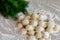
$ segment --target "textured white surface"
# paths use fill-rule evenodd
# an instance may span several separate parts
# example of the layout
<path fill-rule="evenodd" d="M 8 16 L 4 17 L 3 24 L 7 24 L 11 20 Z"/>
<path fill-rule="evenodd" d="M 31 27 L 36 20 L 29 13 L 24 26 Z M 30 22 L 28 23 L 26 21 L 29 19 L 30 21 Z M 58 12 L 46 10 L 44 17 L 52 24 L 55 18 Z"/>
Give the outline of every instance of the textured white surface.
<path fill-rule="evenodd" d="M 1 16 L 0 14 L 0 40 L 24 40 L 23 38 L 26 38 L 18 34 L 17 30 L 17 31 L 15 26 L 16 26 L 16 22 L 10 18 L 10 19 L 5 19 L 4 17 Z M 28 2 L 30 2 L 29 5 L 28 9 L 27 9 L 29 12 L 33 12 L 35 9 L 39 9 L 39 10 L 44 9 L 44 10 L 49 11 L 55 14 L 55 15 L 58 15 L 59 18 L 60 18 L 60 0 L 27 0 Z M 52 40 L 60 40 L 60 32 L 52 35 Z M 60 24 L 60 21 L 56 21 L 58 24 Z M 37 11 L 39 11 L 37 10 Z"/>

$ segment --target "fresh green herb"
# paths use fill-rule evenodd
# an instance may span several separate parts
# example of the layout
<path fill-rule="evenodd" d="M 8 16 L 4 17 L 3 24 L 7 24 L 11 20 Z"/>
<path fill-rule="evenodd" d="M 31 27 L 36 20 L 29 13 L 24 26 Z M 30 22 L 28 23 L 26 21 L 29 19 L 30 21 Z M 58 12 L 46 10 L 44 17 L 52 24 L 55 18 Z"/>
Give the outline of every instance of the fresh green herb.
<path fill-rule="evenodd" d="M 15 15 L 19 14 L 17 13 L 21 11 L 21 12 L 26 13 L 27 12 L 26 7 L 28 6 L 28 2 L 24 0 L 0 0 L 0 11 L 3 16 L 6 17 L 10 16 L 14 18 L 15 19 L 18 17 Z"/>

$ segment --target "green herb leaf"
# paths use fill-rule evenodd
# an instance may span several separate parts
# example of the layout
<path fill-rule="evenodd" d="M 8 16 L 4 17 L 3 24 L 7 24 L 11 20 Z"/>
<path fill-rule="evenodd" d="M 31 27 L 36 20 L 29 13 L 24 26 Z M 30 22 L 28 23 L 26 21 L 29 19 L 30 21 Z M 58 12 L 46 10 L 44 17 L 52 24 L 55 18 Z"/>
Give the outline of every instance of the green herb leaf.
<path fill-rule="evenodd" d="M 15 19 L 17 18 L 16 15 L 19 14 L 17 13 L 21 11 L 22 12 L 25 14 L 27 12 L 26 7 L 28 6 L 28 2 L 24 0 L 0 0 L 0 11 L 3 16 L 6 17 L 10 16 Z"/>

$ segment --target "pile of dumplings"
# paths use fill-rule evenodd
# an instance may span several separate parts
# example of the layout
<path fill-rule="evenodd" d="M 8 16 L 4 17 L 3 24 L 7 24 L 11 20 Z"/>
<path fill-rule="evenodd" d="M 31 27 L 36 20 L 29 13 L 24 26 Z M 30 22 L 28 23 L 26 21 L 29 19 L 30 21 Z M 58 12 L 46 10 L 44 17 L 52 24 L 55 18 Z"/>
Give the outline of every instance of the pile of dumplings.
<path fill-rule="evenodd" d="M 17 28 L 20 34 L 23 35 L 28 35 L 28 36 L 27 40 L 52 40 L 50 38 L 50 34 L 56 33 L 59 32 L 60 28 L 60 25 L 56 24 L 53 17 L 49 17 L 51 16 L 44 14 L 46 13 L 41 12 L 37 12 L 29 13 L 25 15 L 21 12 L 18 14 L 18 24 Z"/>

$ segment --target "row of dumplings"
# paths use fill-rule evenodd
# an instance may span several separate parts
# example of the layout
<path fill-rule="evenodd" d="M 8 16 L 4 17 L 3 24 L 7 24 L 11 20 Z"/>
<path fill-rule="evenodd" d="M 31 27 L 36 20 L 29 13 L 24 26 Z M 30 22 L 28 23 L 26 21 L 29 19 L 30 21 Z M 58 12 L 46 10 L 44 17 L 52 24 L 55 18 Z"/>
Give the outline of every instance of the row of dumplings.
<path fill-rule="evenodd" d="M 50 17 L 43 13 L 38 12 L 37 14 L 37 12 L 31 13 L 29 13 L 25 15 L 21 12 L 18 14 L 18 27 L 17 28 L 20 34 L 23 35 L 28 35 L 29 36 L 27 40 L 48 40 L 48 39 L 51 40 L 51 39 L 48 38 L 51 36 L 49 35 L 55 33 L 59 32 L 60 28 L 60 25 L 57 25 L 54 20 L 55 19 L 50 18 Z M 50 19 L 51 19 L 51 20 L 50 21 Z"/>

